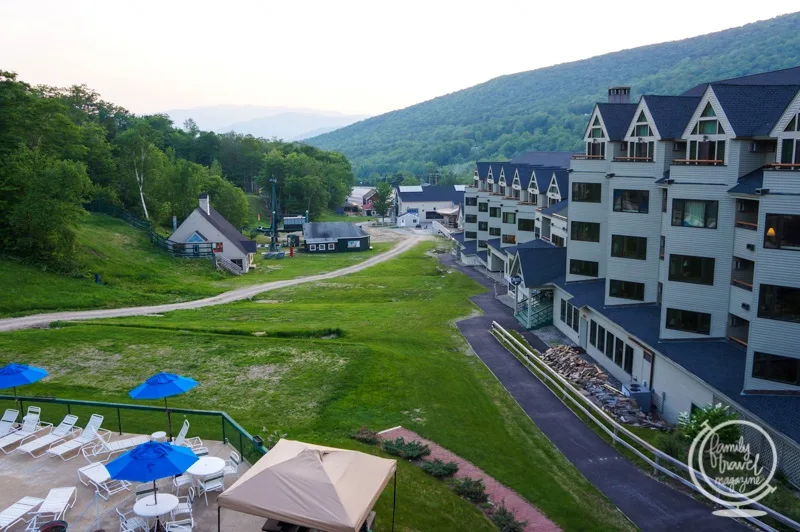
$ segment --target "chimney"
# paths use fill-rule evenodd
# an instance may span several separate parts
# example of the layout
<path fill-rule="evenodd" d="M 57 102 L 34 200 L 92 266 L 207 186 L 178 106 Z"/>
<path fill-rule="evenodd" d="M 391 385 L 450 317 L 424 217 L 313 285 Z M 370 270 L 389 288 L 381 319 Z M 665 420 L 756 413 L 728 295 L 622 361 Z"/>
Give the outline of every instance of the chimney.
<path fill-rule="evenodd" d="M 206 193 L 200 193 L 199 198 L 199 206 L 206 214 L 210 214 L 210 204 L 209 195 Z"/>
<path fill-rule="evenodd" d="M 615 87 L 610 87 L 608 90 L 608 103 L 617 103 L 626 104 L 630 103 L 630 87 L 626 86 L 617 86 Z"/>

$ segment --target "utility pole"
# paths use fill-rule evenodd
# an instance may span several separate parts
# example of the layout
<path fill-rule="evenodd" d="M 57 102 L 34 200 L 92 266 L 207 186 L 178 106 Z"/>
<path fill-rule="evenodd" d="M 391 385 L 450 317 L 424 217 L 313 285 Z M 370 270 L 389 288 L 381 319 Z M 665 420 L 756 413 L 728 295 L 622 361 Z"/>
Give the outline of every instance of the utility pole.
<path fill-rule="evenodd" d="M 270 247 L 270 252 L 276 252 L 278 249 L 278 233 L 277 208 L 276 185 L 277 181 L 274 176 L 270 178 L 271 188 L 271 225 L 270 230 L 271 234 Z"/>

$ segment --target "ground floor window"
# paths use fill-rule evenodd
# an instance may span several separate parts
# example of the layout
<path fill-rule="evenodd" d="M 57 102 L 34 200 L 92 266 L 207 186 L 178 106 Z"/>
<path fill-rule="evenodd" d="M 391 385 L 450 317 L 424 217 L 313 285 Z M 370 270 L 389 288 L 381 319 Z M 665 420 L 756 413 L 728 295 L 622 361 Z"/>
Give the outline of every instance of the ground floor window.
<path fill-rule="evenodd" d="M 605 347 L 605 342 L 606 332 L 604 327 L 598 325 L 598 331 L 597 342 L 596 346 L 599 351 L 603 352 Z"/>
<path fill-rule="evenodd" d="M 309 251 L 316 251 L 316 245 L 314 244 L 309 244 Z"/>
<path fill-rule="evenodd" d="M 710 325 L 711 315 L 707 313 L 696 312 L 678 309 L 668 308 L 667 310 L 665 327 L 668 329 L 708 335 L 710 334 Z"/>
<path fill-rule="evenodd" d="M 628 299 L 638 301 L 643 301 L 645 292 L 645 284 L 636 282 L 611 279 L 609 283 L 609 296 L 617 298 Z"/>
<path fill-rule="evenodd" d="M 330 250 L 334 250 L 335 248 L 335 244 L 333 243 L 329 243 L 327 249 Z"/>
<path fill-rule="evenodd" d="M 597 334 L 597 323 L 593 320 L 592 319 L 590 326 L 590 336 L 589 341 L 592 346 L 596 346 Z"/>
<path fill-rule="evenodd" d="M 576 332 L 579 332 L 579 309 L 562 298 L 561 303 L 561 320 Z"/>
<path fill-rule="evenodd" d="M 626 373 L 631 374 L 633 365 L 634 353 L 633 347 L 624 342 L 622 339 L 617 337 L 592 320 L 590 324 L 590 330 L 589 343 L 596 348 L 617 365 L 621 367 Z"/>
<path fill-rule="evenodd" d="M 756 378 L 795 385 L 800 385 L 800 359 L 760 352 L 754 352 L 754 358 L 752 375 Z"/>
<path fill-rule="evenodd" d="M 598 277 L 599 267 L 599 262 L 581 260 L 575 259 L 570 259 L 570 274 L 593 277 Z"/>

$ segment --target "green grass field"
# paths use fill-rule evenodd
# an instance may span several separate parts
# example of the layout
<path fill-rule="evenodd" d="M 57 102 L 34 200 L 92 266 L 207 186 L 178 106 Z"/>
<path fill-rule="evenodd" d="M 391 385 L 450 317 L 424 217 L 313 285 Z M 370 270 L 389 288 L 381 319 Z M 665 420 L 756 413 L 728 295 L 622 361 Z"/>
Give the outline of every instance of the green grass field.
<path fill-rule="evenodd" d="M 48 272 L 33 265 L 0 259 L 0 316 L 5 317 L 61 310 L 108 308 L 178 302 L 211 296 L 237 287 L 328 272 L 357 263 L 390 248 L 391 244 L 375 243 L 371 252 L 311 255 L 300 252 L 292 259 L 266 260 L 256 257 L 257 269 L 239 277 L 216 271 L 210 259 L 184 259 L 174 258 L 154 247 L 143 232 L 115 218 L 100 214 L 90 214 L 81 222 L 78 232 L 78 254 L 82 276 L 70 277 Z M 94 284 L 94 272 L 101 275 L 102 285 Z"/>
<path fill-rule="evenodd" d="M 138 317 L 72 324 L 49 330 L 28 330 L 0 335 L 0 364 L 13 360 L 44 366 L 52 373 L 44 382 L 23 388 L 21 393 L 91 400 L 130 402 L 126 392 L 149 375 L 164 369 L 194 377 L 201 383 L 195 390 L 171 400 L 170 406 L 225 410 L 254 435 L 279 429 L 291 438 L 376 452 L 349 439 L 350 432 L 364 425 L 377 430 L 402 425 L 458 453 L 526 497 L 565 530 L 632 530 L 630 523 L 551 445 L 465 343 L 452 322 L 477 310 L 467 298 L 483 289 L 461 273 L 444 271 L 426 252 L 432 245 L 426 244 L 383 264 L 347 277 L 270 292 L 252 301 L 167 314 L 162 317 Z M 454 497 L 448 488 L 411 465 L 401 464 L 398 494 L 398 530 L 492 530 L 492 526 L 475 507 Z M 377 506 L 380 516 L 390 516 L 391 489 L 387 489 Z M 331 338 L 330 330 L 341 331 Z"/>
<path fill-rule="evenodd" d="M 337 222 L 341 221 L 355 223 L 370 221 L 375 219 L 374 217 L 362 216 L 349 216 L 345 214 L 337 214 L 332 211 L 326 211 L 313 221 L 324 222 Z"/>

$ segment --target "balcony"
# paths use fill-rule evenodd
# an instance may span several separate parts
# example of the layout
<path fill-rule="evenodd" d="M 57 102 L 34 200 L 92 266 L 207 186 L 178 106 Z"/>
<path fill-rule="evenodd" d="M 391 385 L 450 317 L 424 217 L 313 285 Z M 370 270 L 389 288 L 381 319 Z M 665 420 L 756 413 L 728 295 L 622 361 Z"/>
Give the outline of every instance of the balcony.
<path fill-rule="evenodd" d="M 724 166 L 724 160 L 710 159 L 673 159 L 672 164 L 675 165 L 707 166 Z"/>
<path fill-rule="evenodd" d="M 736 204 L 735 227 L 749 230 L 756 231 L 758 227 L 758 216 L 759 202 L 754 200 L 737 199 Z"/>
<path fill-rule="evenodd" d="M 738 257 L 734 257 L 734 263 L 731 280 L 732 285 L 749 291 L 753 291 L 754 267 L 754 262 L 749 260 Z"/>
<path fill-rule="evenodd" d="M 729 340 L 742 346 L 747 347 L 748 343 L 750 322 L 747 320 L 734 315 L 730 313 L 728 323 L 728 330 L 727 335 Z"/>
<path fill-rule="evenodd" d="M 653 157 L 627 157 L 619 156 L 613 158 L 613 162 L 627 162 L 642 163 L 653 162 Z"/>
<path fill-rule="evenodd" d="M 606 158 L 602 155 L 592 155 L 578 154 L 574 154 L 576 155 L 572 155 L 571 159 L 574 160 L 602 160 Z"/>
<path fill-rule="evenodd" d="M 800 163 L 773 163 L 765 166 L 769 169 L 774 170 L 781 170 L 800 171 Z"/>

